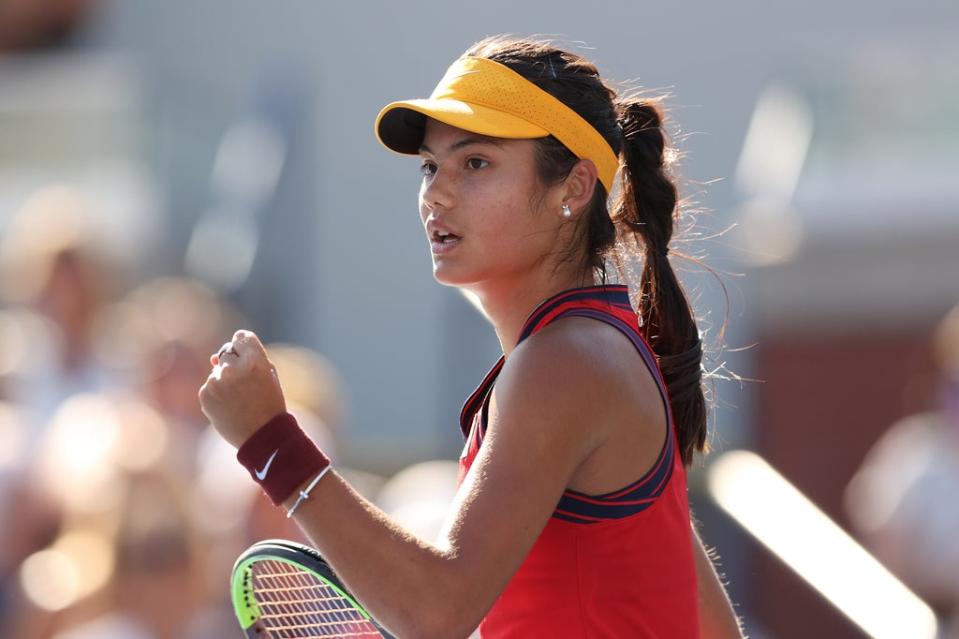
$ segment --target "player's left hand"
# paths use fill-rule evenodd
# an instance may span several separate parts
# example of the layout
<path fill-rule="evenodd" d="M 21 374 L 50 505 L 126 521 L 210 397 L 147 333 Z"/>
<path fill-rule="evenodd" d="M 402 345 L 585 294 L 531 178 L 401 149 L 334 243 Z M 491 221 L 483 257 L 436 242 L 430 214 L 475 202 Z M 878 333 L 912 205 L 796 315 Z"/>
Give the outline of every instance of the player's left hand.
<path fill-rule="evenodd" d="M 286 410 L 286 405 L 275 369 L 262 343 L 252 331 L 240 330 L 235 333 L 231 342 L 227 342 L 219 352 L 211 356 L 212 371 L 198 393 L 201 408 L 214 427 L 223 438 L 238 449 L 258 428 L 275 416 Z"/>

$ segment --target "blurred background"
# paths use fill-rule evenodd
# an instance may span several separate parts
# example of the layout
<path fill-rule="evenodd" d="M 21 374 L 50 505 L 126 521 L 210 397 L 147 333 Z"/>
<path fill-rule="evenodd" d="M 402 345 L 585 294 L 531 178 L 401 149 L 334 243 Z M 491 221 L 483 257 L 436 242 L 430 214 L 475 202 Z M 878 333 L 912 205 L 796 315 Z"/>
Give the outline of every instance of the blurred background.
<path fill-rule="evenodd" d="M 272 508 L 209 429 L 195 400 L 213 352 L 240 327 L 252 328 L 269 344 L 292 409 L 361 491 L 420 534 L 432 535 L 454 488 L 461 404 L 501 353 L 492 329 L 463 296 L 434 282 L 416 210 L 418 163 L 379 148 L 371 129 L 378 110 L 390 100 L 428 95 L 451 61 L 475 41 L 498 32 L 551 37 L 593 59 L 606 77 L 666 93 L 694 227 L 676 250 L 702 258 L 707 267 L 673 256 L 714 351 L 705 364 L 715 373 L 712 454 L 697 463 L 689 485 L 694 511 L 751 637 L 959 637 L 959 606 L 959 44 L 959 5 L 949 1 L 658 3 L 612 1 L 584 8 L 574 3 L 473 3 L 6 0 L 0 3 L 0 639 L 238 637 L 225 586 L 234 557 L 256 538 L 300 536 Z"/>

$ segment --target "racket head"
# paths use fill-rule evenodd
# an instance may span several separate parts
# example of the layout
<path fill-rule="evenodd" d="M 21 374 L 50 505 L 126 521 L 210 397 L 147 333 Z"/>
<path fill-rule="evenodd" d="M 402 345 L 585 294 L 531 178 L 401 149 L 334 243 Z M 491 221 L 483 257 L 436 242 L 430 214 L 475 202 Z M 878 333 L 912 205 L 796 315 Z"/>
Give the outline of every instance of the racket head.
<path fill-rule="evenodd" d="M 237 558 L 231 577 L 231 598 L 239 623 L 248 638 L 269 639 L 275 637 L 321 637 L 366 639 L 393 639 L 391 635 L 381 628 L 346 589 L 330 567 L 317 551 L 307 546 L 288 540 L 272 539 L 255 543 Z"/>

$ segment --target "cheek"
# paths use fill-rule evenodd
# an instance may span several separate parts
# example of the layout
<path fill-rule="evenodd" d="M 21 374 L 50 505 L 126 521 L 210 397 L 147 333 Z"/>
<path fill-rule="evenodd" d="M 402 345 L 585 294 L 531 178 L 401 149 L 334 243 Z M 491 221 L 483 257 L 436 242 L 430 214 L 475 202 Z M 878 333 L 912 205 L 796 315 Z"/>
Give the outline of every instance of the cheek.
<path fill-rule="evenodd" d="M 532 209 L 532 199 L 528 184 L 518 178 L 489 185 L 483 189 L 483 194 L 477 194 L 477 201 L 485 202 L 484 208 L 490 213 L 491 222 L 503 229 L 519 229 L 527 227 L 535 220 Z"/>
<path fill-rule="evenodd" d="M 485 237 L 498 241 L 493 242 L 493 246 L 512 243 L 514 237 L 520 233 L 526 213 L 525 208 L 521 206 L 517 206 L 517 202 L 511 198 L 508 192 L 499 190 L 494 193 L 486 194 L 484 200 L 476 200 L 484 202 L 482 211 L 477 212 L 475 219 L 470 225 L 474 231 Z"/>
<path fill-rule="evenodd" d="M 507 192 L 500 191 L 495 198 L 491 200 L 491 206 L 486 211 L 479 232 L 490 252 L 503 256 L 511 256 L 510 260 L 525 261 L 528 256 L 543 251 L 539 241 L 544 238 L 539 219 L 531 210 L 528 193 L 518 190 Z"/>
<path fill-rule="evenodd" d="M 535 194 L 531 191 L 528 182 L 517 182 L 508 185 L 508 188 L 504 188 L 497 191 L 498 209 L 502 212 L 501 221 L 505 228 L 512 229 L 514 234 L 526 235 L 540 231 L 544 220 L 540 213 L 535 210 L 536 206 Z"/>

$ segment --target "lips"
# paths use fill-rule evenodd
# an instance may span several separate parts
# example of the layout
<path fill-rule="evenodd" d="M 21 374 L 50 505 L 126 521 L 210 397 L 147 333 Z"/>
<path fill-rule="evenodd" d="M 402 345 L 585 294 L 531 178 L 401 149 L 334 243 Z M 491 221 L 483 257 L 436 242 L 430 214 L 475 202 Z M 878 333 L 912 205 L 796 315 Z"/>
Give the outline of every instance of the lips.
<path fill-rule="evenodd" d="M 440 225 L 430 225 L 429 229 L 431 250 L 434 256 L 448 253 L 453 250 L 461 243 L 463 238 L 444 227 Z"/>
<path fill-rule="evenodd" d="M 448 226 L 436 220 L 432 220 L 427 223 L 427 233 L 432 243 L 440 243 L 442 244 L 453 243 L 463 238 L 462 236 L 456 233 Z"/>
<path fill-rule="evenodd" d="M 455 249 L 463 241 L 460 239 L 451 239 L 453 240 L 439 241 L 431 240 L 431 250 L 434 255 L 443 254 L 447 253 Z"/>

